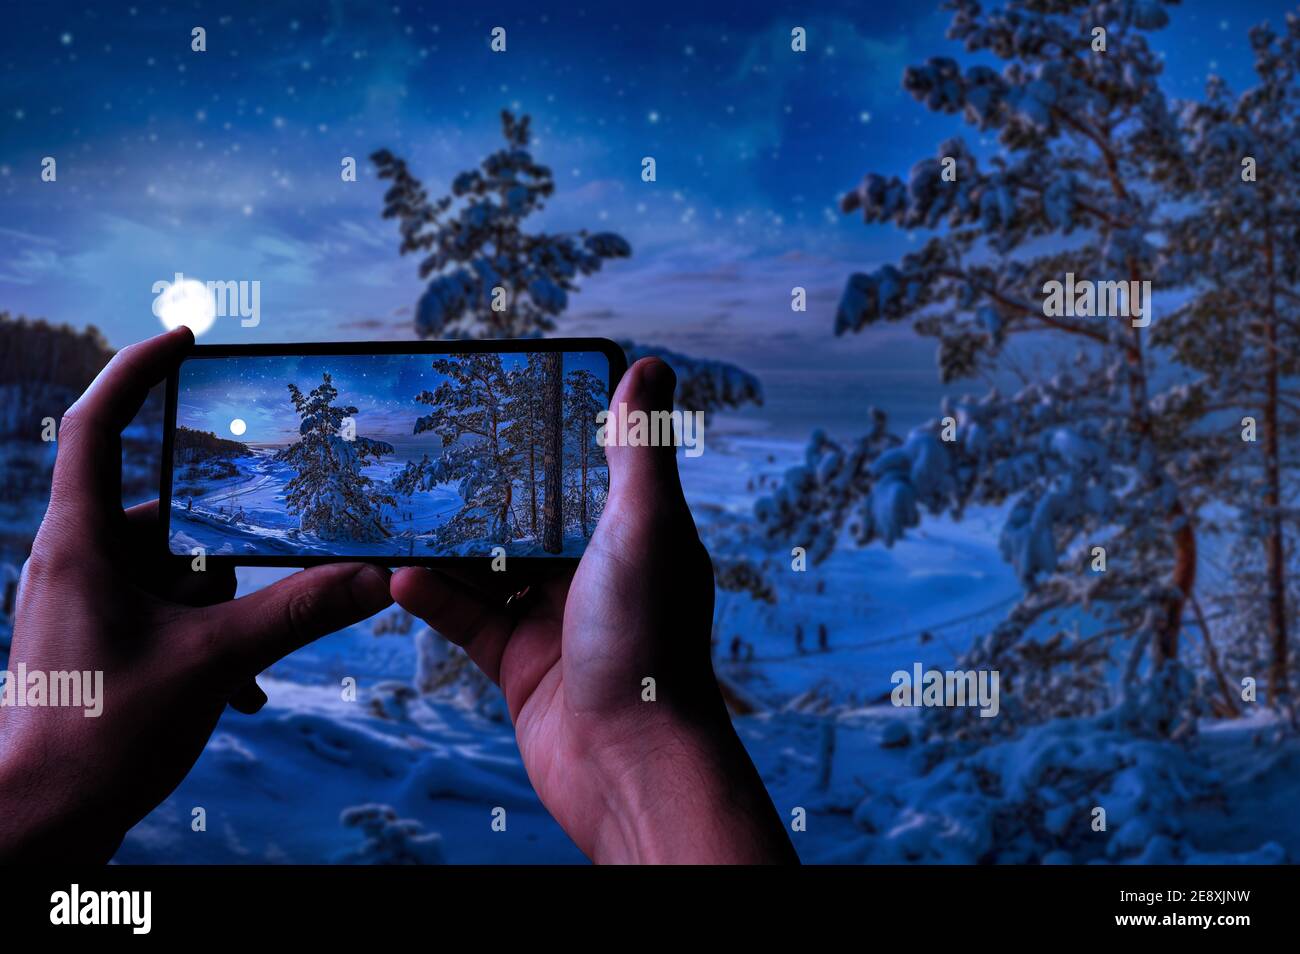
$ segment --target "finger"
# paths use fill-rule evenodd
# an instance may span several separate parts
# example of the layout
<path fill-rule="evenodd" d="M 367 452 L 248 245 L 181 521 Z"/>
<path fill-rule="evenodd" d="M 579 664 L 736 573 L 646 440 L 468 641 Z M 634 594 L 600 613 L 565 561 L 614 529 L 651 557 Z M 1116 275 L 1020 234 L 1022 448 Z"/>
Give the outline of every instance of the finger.
<path fill-rule="evenodd" d="M 121 512 L 121 432 L 141 408 L 150 388 L 162 381 L 194 344 L 190 330 L 184 326 L 118 351 L 86 391 L 65 413 L 58 430 L 57 453 L 52 484 L 51 506 L 92 520 L 88 529 L 102 529 L 111 516 Z"/>
<path fill-rule="evenodd" d="M 124 515 L 129 525 L 141 532 L 148 532 L 151 524 L 156 526 L 159 516 L 159 503 L 158 498 L 150 501 L 144 502 L 125 509 Z"/>
<path fill-rule="evenodd" d="M 128 508 L 124 513 L 128 540 L 134 553 L 139 554 L 151 567 L 157 565 L 157 578 L 143 581 L 147 588 L 168 599 L 191 606 L 208 606 L 234 599 L 237 588 L 237 579 L 233 567 L 208 568 L 201 571 L 193 571 L 190 564 L 180 561 L 165 560 L 159 528 L 159 502 L 154 500 Z"/>
<path fill-rule="evenodd" d="M 547 584 L 558 578 L 571 577 L 574 571 L 571 561 L 555 559 L 534 560 L 523 570 L 517 562 L 502 570 L 493 570 L 490 565 L 490 557 L 480 562 L 457 565 L 439 566 L 437 572 L 451 582 L 459 585 L 490 604 L 504 605 L 509 597 L 530 586 Z"/>
<path fill-rule="evenodd" d="M 234 692 L 228 701 L 229 706 L 242 714 L 253 715 L 260 711 L 268 701 L 266 693 L 260 688 L 255 680 L 250 680 Z"/>
<path fill-rule="evenodd" d="M 477 666 L 496 683 L 500 681 L 501 661 L 513 627 L 513 620 L 504 607 L 490 602 L 470 589 L 447 578 L 440 573 L 417 567 L 399 569 L 392 577 L 391 588 L 393 598 L 405 610 L 422 619 L 445 638 L 463 648 Z"/>
<path fill-rule="evenodd" d="M 642 515 L 652 521 L 666 509 L 686 508 L 677 465 L 676 448 L 672 446 L 621 446 L 611 441 L 605 449 L 610 472 L 610 503 L 605 510 L 630 515 Z M 670 367 L 657 357 L 638 360 L 622 378 L 612 399 L 606 435 L 618 434 L 618 415 L 639 411 L 648 414 L 658 411 L 671 412 L 677 377 Z"/>
<path fill-rule="evenodd" d="M 219 665 L 243 683 L 288 654 L 319 637 L 368 618 L 392 603 L 387 571 L 368 564 L 346 563 L 325 565 L 304 570 L 239 599 L 197 611 L 200 615 L 196 628 L 211 663 Z"/>

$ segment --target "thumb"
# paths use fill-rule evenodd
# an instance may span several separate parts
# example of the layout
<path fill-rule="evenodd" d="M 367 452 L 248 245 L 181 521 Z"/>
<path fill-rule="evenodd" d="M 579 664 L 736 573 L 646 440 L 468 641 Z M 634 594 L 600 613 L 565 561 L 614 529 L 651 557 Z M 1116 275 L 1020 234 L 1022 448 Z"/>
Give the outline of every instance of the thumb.
<path fill-rule="evenodd" d="M 366 563 L 327 564 L 300 572 L 239 599 L 205 609 L 200 630 L 208 633 L 207 644 L 216 655 L 220 669 L 235 679 L 235 688 L 293 651 L 322 636 L 368 618 L 392 603 L 387 570 Z"/>
<path fill-rule="evenodd" d="M 609 465 L 611 506 L 617 511 L 651 515 L 673 507 L 686 507 L 680 481 L 671 423 L 665 414 L 672 411 L 677 376 L 660 358 L 650 357 L 637 361 L 622 378 L 611 401 L 610 414 L 606 422 L 606 457 Z"/>

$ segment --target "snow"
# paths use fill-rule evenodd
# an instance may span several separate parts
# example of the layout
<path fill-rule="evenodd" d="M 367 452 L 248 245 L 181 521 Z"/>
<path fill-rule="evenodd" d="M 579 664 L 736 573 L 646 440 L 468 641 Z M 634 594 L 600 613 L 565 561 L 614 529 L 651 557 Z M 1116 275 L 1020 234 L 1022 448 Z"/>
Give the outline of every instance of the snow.
<path fill-rule="evenodd" d="M 1257 863 L 1298 857 L 1300 826 L 1282 822 L 1300 789 L 1300 742 L 1266 715 L 1236 722 L 1202 721 L 1203 731 L 1183 744 L 1159 740 L 1127 727 L 1115 714 L 1050 722 L 1016 737 L 940 757 L 921 711 L 889 705 L 890 673 L 919 661 L 926 667 L 951 668 L 977 635 L 988 632 L 1020 593 L 1014 573 L 995 552 L 998 511 L 971 511 L 961 523 L 935 519 L 891 547 L 840 548 L 813 573 L 792 571 L 788 551 L 774 550 L 752 527 L 751 505 L 802 454 L 799 445 L 763 437 L 718 435 L 702 458 L 679 457 L 691 506 L 716 555 L 749 555 L 773 579 L 780 598 L 772 605 L 721 591 L 717 619 L 719 672 L 763 708 L 736 720 L 737 729 L 783 817 L 799 806 L 808 811 L 808 830 L 791 836 L 807 862 L 1140 861 Z M 260 680 L 271 701 L 256 717 L 227 711 L 198 763 L 176 792 L 128 835 L 116 859 L 124 863 L 583 863 L 583 857 L 541 806 L 528 783 L 499 692 L 466 663 L 463 656 L 395 607 L 323 639 L 284 659 Z M 211 492 L 216 497 L 243 488 L 246 509 L 270 495 L 263 456 L 242 469 L 238 484 Z M 242 567 L 240 592 L 263 586 L 292 571 Z M 1108 807 L 1109 833 L 1092 833 L 1087 809 L 1095 803 Z M 752 658 L 731 661 L 727 645 L 733 633 L 752 645 Z M 829 650 L 817 649 L 817 622 L 829 628 Z M 194 808 L 206 810 L 206 831 L 193 831 Z M 506 809 L 506 831 L 493 831 L 494 809 Z M 354 702 L 343 691 L 348 676 L 359 686 Z M 804 651 L 793 645 L 797 625 L 805 629 Z"/>
<path fill-rule="evenodd" d="M 1114 707 L 1088 716 L 1051 720 L 1014 734 L 954 746 L 942 743 L 925 711 L 889 705 L 890 673 L 903 667 L 956 668 L 962 655 L 989 637 L 1021 594 L 1021 584 L 996 547 L 1008 508 L 972 507 L 960 519 L 932 516 L 889 548 L 840 546 L 811 573 L 793 570 L 789 546 L 767 538 L 753 519 L 753 505 L 805 457 L 802 445 L 766 437 L 715 431 L 703 456 L 678 460 L 695 518 L 718 561 L 747 559 L 760 568 L 778 597 L 772 604 L 729 590 L 718 593 L 716 667 L 760 712 L 734 720 L 783 818 L 796 806 L 808 810 L 808 831 L 791 834 L 801 857 L 808 862 L 1267 863 L 1300 859 L 1300 828 L 1291 807 L 1300 796 L 1300 739 L 1288 724 L 1256 705 L 1240 720 L 1199 719 L 1194 734 L 1171 742 Z M 314 643 L 276 664 L 261 681 L 271 700 L 256 717 L 227 712 L 193 771 L 171 797 L 130 833 L 118 854 L 119 862 L 582 863 L 583 857 L 540 805 L 527 782 L 501 696 L 455 650 L 395 607 Z M 222 509 L 275 510 L 279 463 L 262 452 L 238 461 L 237 474 L 197 495 L 194 508 L 209 515 L 185 531 L 232 544 L 245 529 L 220 520 Z M 1046 431 L 1058 457 L 1085 460 L 1088 447 L 1053 429 Z M 291 570 L 241 568 L 240 593 L 268 584 Z M 1230 545 L 1209 540 L 1198 554 L 1208 572 L 1226 558 Z M 1091 829 L 1093 807 L 1107 808 L 1107 832 Z M 193 831 L 194 808 L 206 810 L 206 831 Z M 491 828 L 496 808 L 506 810 L 506 832 Z M 43 508 L 23 507 L 29 533 Z M 0 619 L 0 647 L 6 646 L 12 619 Z M 357 680 L 356 702 L 344 697 L 346 678 Z M 818 624 L 827 626 L 828 648 L 818 648 Z M 1129 710 L 1154 711 L 1150 700 L 1138 699 Z M 1012 708 L 1015 691 L 1004 688 L 1004 711 Z"/>
<path fill-rule="evenodd" d="M 239 475 L 202 486 L 200 494 L 173 496 L 171 550 L 188 555 L 192 546 L 203 546 L 209 555 L 329 555 L 338 551 L 338 544 L 298 530 L 298 520 L 286 507 L 285 486 L 295 473 L 290 465 L 277 459 L 274 450 L 259 448 L 249 456 L 233 459 Z M 347 543 L 348 552 L 357 555 L 404 555 L 413 547 L 427 547 L 431 531 L 446 521 L 462 504 L 454 486 L 442 485 L 403 500 L 392 515 L 395 535 L 385 540 Z M 390 460 L 364 468 L 363 474 L 387 483 L 401 469 L 402 461 Z M 172 482 L 176 488 L 195 484 L 178 471 Z"/>
<path fill-rule="evenodd" d="M 364 690 L 355 702 L 344 702 L 339 684 L 289 682 L 263 677 L 262 684 L 273 702 L 254 718 L 228 713 L 191 774 L 173 795 L 131 832 L 115 860 L 124 863 L 342 862 L 366 859 L 366 836 L 340 820 L 349 809 L 374 804 L 392 807 L 395 819 L 412 819 L 439 838 L 437 855 L 453 861 L 502 862 L 580 861 L 582 857 L 537 802 L 520 765 L 510 728 L 445 704 L 416 704 L 403 721 L 376 714 Z M 507 832 L 491 831 L 492 808 L 507 809 Z M 206 808 L 207 831 L 191 831 L 192 808 Z"/>
<path fill-rule="evenodd" d="M 233 459 L 238 476 L 203 483 L 177 470 L 173 487 L 196 487 L 200 492 L 173 497 L 170 547 L 173 553 L 190 555 L 193 547 L 202 547 L 208 556 L 328 556 L 338 552 L 339 544 L 298 530 L 298 519 L 286 510 L 285 486 L 295 473 L 291 466 L 277 459 L 273 450 L 258 447 L 250 456 Z M 346 547 L 350 556 L 428 556 L 435 545 L 434 531 L 448 520 L 463 504 L 456 484 L 446 482 L 403 498 L 391 512 L 394 536 L 377 541 L 348 541 Z M 484 541 L 467 541 L 453 546 L 438 546 L 437 554 L 490 556 L 494 544 Z M 406 462 L 390 459 L 363 468 L 363 474 L 386 483 L 398 474 Z M 540 542 L 529 536 L 505 543 L 508 556 L 540 553 Z M 581 556 L 587 540 L 577 533 L 566 536 L 561 556 Z"/>

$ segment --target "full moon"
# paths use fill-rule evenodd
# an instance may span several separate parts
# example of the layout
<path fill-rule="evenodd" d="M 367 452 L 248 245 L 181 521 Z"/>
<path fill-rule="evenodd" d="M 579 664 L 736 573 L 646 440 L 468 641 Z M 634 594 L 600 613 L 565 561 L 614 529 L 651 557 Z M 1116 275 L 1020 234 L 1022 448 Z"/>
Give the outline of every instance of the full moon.
<path fill-rule="evenodd" d="M 246 431 L 246 423 L 244 420 L 236 418 L 230 422 L 230 432 L 236 436 L 242 436 Z"/>
<path fill-rule="evenodd" d="M 196 338 L 210 329 L 215 319 L 216 310 L 214 297 L 203 283 L 191 278 L 170 285 L 158 295 L 154 305 L 154 312 L 168 331 L 183 325 L 188 326 Z"/>

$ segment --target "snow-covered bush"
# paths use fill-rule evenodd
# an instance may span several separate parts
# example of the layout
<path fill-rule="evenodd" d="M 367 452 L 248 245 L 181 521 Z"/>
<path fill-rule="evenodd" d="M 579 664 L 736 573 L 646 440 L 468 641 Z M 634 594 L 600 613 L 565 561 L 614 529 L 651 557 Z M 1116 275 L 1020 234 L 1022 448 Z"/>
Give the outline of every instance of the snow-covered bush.
<path fill-rule="evenodd" d="M 658 357 L 672 368 L 677 377 L 675 402 L 678 407 L 706 412 L 741 407 L 747 404 L 763 405 L 763 388 L 757 377 L 732 364 L 717 360 L 691 357 L 665 348 L 620 340 L 619 345 L 625 350 L 629 365 L 645 357 Z"/>
<path fill-rule="evenodd" d="M 1184 746 L 1150 729 L 1147 699 L 1135 698 L 1092 717 L 1060 719 L 1029 728 L 1020 735 L 938 763 L 927 775 L 870 796 L 858 806 L 853 820 L 867 835 L 847 848 L 839 860 L 878 863 L 1077 863 L 1104 862 L 1179 863 L 1203 860 L 1183 815 L 1189 809 L 1213 803 L 1222 795 L 1220 776 Z M 1279 846 L 1265 845 L 1259 854 L 1219 860 L 1284 860 Z"/>
<path fill-rule="evenodd" d="M 416 634 L 417 666 L 415 684 L 419 692 L 496 722 L 510 723 L 510 714 L 503 693 L 470 659 L 463 650 L 445 640 L 430 628 L 426 627 Z"/>
<path fill-rule="evenodd" d="M 345 827 L 360 829 L 364 844 L 346 855 L 343 860 L 349 864 L 410 865 L 445 864 L 442 848 L 442 838 L 438 833 L 424 832 L 422 823 L 413 819 L 401 819 L 391 806 L 372 803 L 349 807 L 340 813 L 340 821 Z"/>

